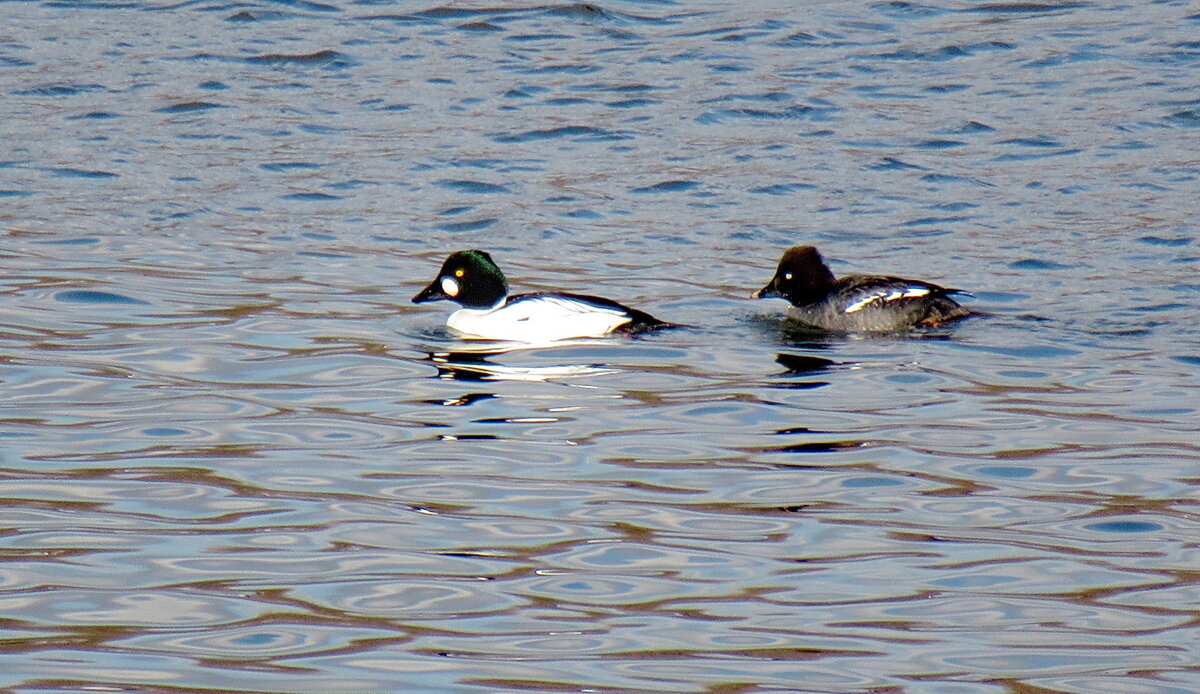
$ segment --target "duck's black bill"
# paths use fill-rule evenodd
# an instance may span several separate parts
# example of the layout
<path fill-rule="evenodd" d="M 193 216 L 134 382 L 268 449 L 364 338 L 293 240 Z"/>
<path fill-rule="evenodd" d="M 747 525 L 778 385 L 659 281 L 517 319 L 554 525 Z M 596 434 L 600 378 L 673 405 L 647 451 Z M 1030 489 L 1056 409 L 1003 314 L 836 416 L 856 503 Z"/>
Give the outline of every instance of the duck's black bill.
<path fill-rule="evenodd" d="M 751 294 L 750 298 L 758 299 L 765 298 L 783 298 L 783 296 L 776 288 L 773 281 L 761 289 Z"/>
<path fill-rule="evenodd" d="M 417 304 L 452 298 L 441 289 L 440 278 L 436 279 L 412 298 L 412 302 Z"/>

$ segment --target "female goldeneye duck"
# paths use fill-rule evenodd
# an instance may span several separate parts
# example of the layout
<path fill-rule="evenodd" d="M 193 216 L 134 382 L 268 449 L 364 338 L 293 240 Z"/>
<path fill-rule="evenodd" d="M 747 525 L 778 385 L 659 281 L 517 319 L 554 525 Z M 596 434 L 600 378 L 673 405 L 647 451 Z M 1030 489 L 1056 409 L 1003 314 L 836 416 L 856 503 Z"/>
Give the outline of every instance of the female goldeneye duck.
<path fill-rule="evenodd" d="M 767 285 L 753 294 L 751 298 L 777 297 L 786 299 L 792 304 L 787 315 L 801 322 L 821 329 L 847 332 L 868 331 L 893 331 L 918 326 L 939 326 L 972 313 L 947 296 L 961 291 L 922 281 L 888 276 L 850 275 L 836 279 L 814 246 L 799 246 L 788 249 L 780 259 L 775 275 Z"/>
<path fill-rule="evenodd" d="M 487 252 L 479 250 L 466 250 L 452 253 L 444 262 L 436 278 L 411 300 L 416 304 L 449 298 L 463 306 L 448 317 L 447 326 L 470 338 L 528 342 L 543 342 L 574 338 L 603 336 L 612 333 L 635 333 L 669 325 L 647 314 L 602 297 L 562 293 L 532 293 L 509 295 L 507 281 Z"/>

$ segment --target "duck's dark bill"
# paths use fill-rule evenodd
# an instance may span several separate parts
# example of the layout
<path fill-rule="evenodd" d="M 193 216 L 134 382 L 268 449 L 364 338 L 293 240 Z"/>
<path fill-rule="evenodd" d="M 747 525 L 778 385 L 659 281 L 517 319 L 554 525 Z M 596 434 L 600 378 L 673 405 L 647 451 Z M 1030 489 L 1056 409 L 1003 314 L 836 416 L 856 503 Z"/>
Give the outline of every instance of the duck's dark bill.
<path fill-rule="evenodd" d="M 413 303 L 422 303 L 452 298 L 444 292 L 441 286 L 440 278 L 435 280 L 415 296 L 411 299 Z"/>
<path fill-rule="evenodd" d="M 766 286 L 750 295 L 750 298 L 758 299 L 765 298 L 783 298 L 783 295 L 779 293 L 774 284 L 774 281 Z"/>

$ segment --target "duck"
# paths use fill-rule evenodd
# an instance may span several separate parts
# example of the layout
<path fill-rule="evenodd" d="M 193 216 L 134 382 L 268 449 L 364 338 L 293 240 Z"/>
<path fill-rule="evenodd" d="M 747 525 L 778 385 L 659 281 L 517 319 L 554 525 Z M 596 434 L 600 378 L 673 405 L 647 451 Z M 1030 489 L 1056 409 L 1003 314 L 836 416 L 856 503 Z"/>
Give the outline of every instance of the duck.
<path fill-rule="evenodd" d="M 671 325 L 644 312 L 630 308 L 610 299 L 588 295 L 554 292 L 541 292 L 510 295 L 506 278 L 486 250 L 471 249 L 454 252 L 447 257 L 434 280 L 411 299 L 416 304 L 449 299 L 463 306 L 448 316 L 446 326 L 466 337 L 476 339 L 538 343 L 577 338 L 602 337 L 616 333 L 635 334 Z"/>
<path fill-rule="evenodd" d="M 875 332 L 898 331 L 916 327 L 939 327 L 972 313 L 949 296 L 966 292 L 923 281 L 891 276 L 863 275 L 853 274 L 836 279 L 814 246 L 796 246 L 784 251 L 775 273 L 767 285 L 752 294 L 751 298 L 785 298 L 792 304 L 787 313 L 789 317 L 814 328 L 830 331 L 851 332 Z"/>

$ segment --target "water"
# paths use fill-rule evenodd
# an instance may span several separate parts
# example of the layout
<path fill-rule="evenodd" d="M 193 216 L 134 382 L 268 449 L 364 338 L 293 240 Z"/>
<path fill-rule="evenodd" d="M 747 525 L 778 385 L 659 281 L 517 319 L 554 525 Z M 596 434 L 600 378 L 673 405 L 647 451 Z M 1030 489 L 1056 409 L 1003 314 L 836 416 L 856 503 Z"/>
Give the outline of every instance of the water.
<path fill-rule="evenodd" d="M 1187 3 L 636 3 L 189 2 L 173 5 L 133 2 L 7 2 L 0 46 L 4 286 L 1 335 L 0 688 L 13 692 L 94 690 L 276 692 L 429 691 L 1193 692 L 1200 690 L 1197 373 L 1200 369 L 1196 217 L 1200 7 Z M 488 248 L 519 291 L 555 288 L 602 294 L 694 328 L 508 352 L 456 340 L 441 327 L 450 305 L 408 303 L 452 249 Z M 966 288 L 983 316 L 941 331 L 869 338 L 808 335 L 780 322 L 781 301 L 749 301 L 786 246 L 817 244 L 839 272 L 890 272 Z"/>

